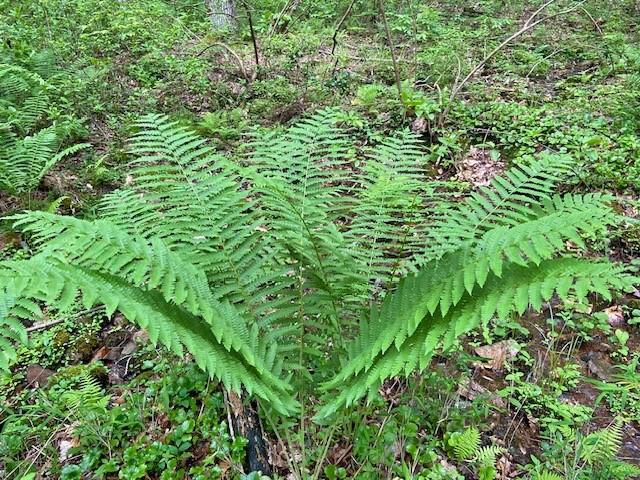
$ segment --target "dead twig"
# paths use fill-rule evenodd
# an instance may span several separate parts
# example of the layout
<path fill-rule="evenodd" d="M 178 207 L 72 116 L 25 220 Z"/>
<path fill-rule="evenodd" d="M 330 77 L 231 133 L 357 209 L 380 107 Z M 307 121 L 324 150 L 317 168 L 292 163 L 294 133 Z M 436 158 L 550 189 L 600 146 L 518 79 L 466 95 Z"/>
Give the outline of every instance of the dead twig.
<path fill-rule="evenodd" d="M 478 63 L 472 69 L 466 77 L 461 81 L 454 84 L 449 99 L 449 103 L 446 107 L 441 117 L 440 125 L 442 125 L 448 114 L 451 105 L 463 86 L 479 71 L 484 67 L 486 63 L 490 60 L 507 45 L 517 38 L 540 24 L 553 18 L 567 14 L 581 7 L 587 0 L 581 1 L 571 7 L 553 14 L 548 15 L 541 18 L 535 19 L 539 14 L 557 0 L 548 0 L 529 17 L 521 28 L 506 39 L 497 46 Z"/>
<path fill-rule="evenodd" d="M 583 7 L 579 7 L 589 18 L 601 36 L 605 34 L 604 33 L 598 23 L 593 17 L 587 9 Z"/>
<path fill-rule="evenodd" d="M 64 318 L 42 323 L 38 323 L 26 328 L 27 333 L 36 331 L 46 329 L 64 322 L 70 318 L 74 318 L 78 316 L 90 314 L 99 311 L 103 307 L 95 307 L 93 308 L 79 312 L 71 317 Z"/>
<path fill-rule="evenodd" d="M 335 52 L 338 43 L 337 36 L 342 26 L 348 17 L 351 12 L 356 0 L 352 0 L 348 6 L 346 10 L 340 19 L 335 28 L 332 38 L 332 43 L 333 41 L 331 52 L 332 57 Z"/>
<path fill-rule="evenodd" d="M 348 17 L 356 1 L 357 0 L 352 0 L 345 11 L 341 18 L 337 24 L 332 37 L 332 47 L 330 55 L 334 57 L 338 42 L 338 34 L 344 23 Z M 338 59 L 336 57 L 332 71 L 332 76 L 334 75 L 337 68 L 338 63 Z"/>
<path fill-rule="evenodd" d="M 280 11 L 275 20 L 269 29 L 269 35 L 268 33 L 269 38 L 273 36 L 277 31 L 280 22 L 285 14 L 290 11 L 292 12 L 298 7 L 299 0 L 289 0 Z"/>
<path fill-rule="evenodd" d="M 254 74 L 254 80 L 258 75 L 258 71 L 260 66 L 260 62 L 258 45 L 257 38 L 254 27 L 252 17 L 251 10 L 246 1 L 247 0 L 242 0 L 242 5 L 245 10 L 249 26 L 253 47 L 256 66 Z"/>
<path fill-rule="evenodd" d="M 59 324 L 65 321 L 67 319 L 59 319 L 52 321 L 48 322 L 39 324 L 36 324 L 32 326 L 27 328 L 26 331 L 29 333 L 35 331 L 46 329 Z"/>
<path fill-rule="evenodd" d="M 540 60 L 534 63 L 534 64 L 530 69 L 525 78 L 529 78 L 537 67 L 543 62 L 563 51 L 565 50 L 563 47 L 562 49 L 558 49 L 553 52 L 550 54 L 544 57 Z"/>
<path fill-rule="evenodd" d="M 239 55 L 234 52 L 229 46 L 221 42 L 214 42 L 206 47 L 196 54 L 196 57 L 202 56 L 205 52 L 214 47 L 220 47 L 233 56 L 237 62 L 243 76 L 247 81 L 252 81 L 246 70 L 243 62 Z"/>

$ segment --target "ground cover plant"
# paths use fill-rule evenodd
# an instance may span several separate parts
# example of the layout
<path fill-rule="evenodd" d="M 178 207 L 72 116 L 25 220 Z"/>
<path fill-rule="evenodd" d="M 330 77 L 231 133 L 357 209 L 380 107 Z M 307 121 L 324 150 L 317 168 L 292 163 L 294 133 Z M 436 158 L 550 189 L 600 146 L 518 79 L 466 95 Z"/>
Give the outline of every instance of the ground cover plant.
<path fill-rule="evenodd" d="M 0 473 L 4 479 L 211 479 L 218 478 L 373 479 L 630 479 L 640 477 L 640 409 L 637 191 L 639 187 L 637 5 L 631 1 L 462 2 L 368 1 L 70 1 L 0 2 L 0 402 Z"/>

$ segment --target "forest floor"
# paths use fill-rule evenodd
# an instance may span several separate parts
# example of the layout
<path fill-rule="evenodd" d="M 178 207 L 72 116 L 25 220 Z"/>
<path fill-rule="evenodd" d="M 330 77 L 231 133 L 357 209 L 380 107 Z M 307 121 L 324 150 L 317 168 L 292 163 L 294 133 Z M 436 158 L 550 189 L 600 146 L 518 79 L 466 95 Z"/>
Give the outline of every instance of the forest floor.
<path fill-rule="evenodd" d="M 514 39 L 483 62 L 495 47 L 523 26 L 536 9 L 528 1 L 492 1 L 384 2 L 396 61 L 391 57 L 388 39 L 375 2 L 356 2 L 342 24 L 339 20 L 350 2 L 297 2 L 279 18 L 283 1 L 257 1 L 251 16 L 259 49 L 257 65 L 251 33 L 244 16 L 237 30 L 214 33 L 202 3 L 183 0 L 48 0 L 0 0 L 0 63 L 31 68 L 49 82 L 51 102 L 45 120 L 63 127 L 66 143 L 88 142 L 92 145 L 59 163 L 28 197 L 0 195 L 1 216 L 29 207 L 92 218 L 99 198 L 126 182 L 130 159 L 126 144 L 134 122 L 142 113 L 161 112 L 198 132 L 222 152 L 243 152 L 251 129 L 280 129 L 325 106 L 337 107 L 363 146 L 382 134 L 408 128 L 422 137 L 425 161 L 434 179 L 447 181 L 461 195 L 487 183 L 496 175 L 546 149 L 579 158 L 578 181 L 563 187 L 567 191 L 608 192 L 616 196 L 629 221 L 616 228 L 616 241 L 596 247 L 613 259 L 633 264 L 640 255 L 639 198 L 640 184 L 640 51 L 637 1 L 554 2 L 549 11 L 557 14 Z M 601 471 L 580 456 L 585 436 L 620 422 L 622 435 L 615 458 L 640 467 L 640 291 L 611 301 L 594 296 L 590 304 L 550 305 L 540 314 L 492 322 L 462 339 L 450 354 L 435 359 L 427 372 L 385 382 L 376 398 L 342 413 L 340 426 L 330 432 L 309 420 L 304 442 L 282 441 L 263 419 L 274 478 L 295 478 L 290 461 L 303 463 L 307 478 L 408 479 L 640 479 L 629 466 Z M 32 325 L 30 345 L 21 347 L 9 373 L 0 375 L 0 477 L 10 479 L 166 479 L 261 478 L 243 471 L 246 442 L 228 429 L 228 404 L 220 386 L 190 362 L 151 344 L 147 335 L 117 314 L 108 319 L 102 309 L 83 310 L 79 305 L 74 315 L 55 315 Z M 492 473 L 453 455 L 451 441 L 471 427 L 481 431 L 482 444 L 500 449 Z M 79 391 L 88 374 L 98 382 L 95 394 L 106 407 L 79 414 L 62 406 L 59 399 Z M 29 254 L 28 242 L 4 223 L 0 236 L 0 258 L 20 258 Z M 463 85 L 460 81 L 479 64 L 477 72 Z M 542 477 L 543 470 L 560 476 Z"/>

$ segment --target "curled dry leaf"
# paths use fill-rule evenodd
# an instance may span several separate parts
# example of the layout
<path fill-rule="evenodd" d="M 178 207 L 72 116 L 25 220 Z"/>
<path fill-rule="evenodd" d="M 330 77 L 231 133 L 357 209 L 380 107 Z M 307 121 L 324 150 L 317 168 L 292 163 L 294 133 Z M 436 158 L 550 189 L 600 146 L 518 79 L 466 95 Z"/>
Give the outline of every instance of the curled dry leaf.
<path fill-rule="evenodd" d="M 475 353 L 479 356 L 487 359 L 490 361 L 483 363 L 475 361 L 474 366 L 482 367 L 482 368 L 494 370 L 502 370 L 505 362 L 514 359 L 517 354 L 520 350 L 520 346 L 516 341 L 509 339 L 490 345 L 483 346 L 475 348 Z"/>
<path fill-rule="evenodd" d="M 607 319 L 609 324 L 614 327 L 619 327 L 625 324 L 624 313 L 621 307 L 617 305 L 615 305 L 604 309 L 604 313 L 607 315 Z"/>
<path fill-rule="evenodd" d="M 492 393 L 488 389 L 471 379 L 463 379 L 458 386 L 457 394 L 466 399 L 471 401 L 479 396 L 488 395 L 488 402 L 499 408 L 504 408 L 506 405 L 502 398 Z"/>

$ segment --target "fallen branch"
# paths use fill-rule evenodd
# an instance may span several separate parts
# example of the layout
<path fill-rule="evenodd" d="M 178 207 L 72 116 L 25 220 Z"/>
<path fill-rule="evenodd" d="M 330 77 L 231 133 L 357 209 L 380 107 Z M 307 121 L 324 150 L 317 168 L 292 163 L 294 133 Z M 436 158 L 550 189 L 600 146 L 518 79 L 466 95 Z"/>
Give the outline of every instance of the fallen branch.
<path fill-rule="evenodd" d="M 63 319 L 60 319 L 48 322 L 37 324 L 27 328 L 26 331 L 29 333 L 35 331 L 46 329 L 61 323 L 65 321 L 66 319 L 67 318 Z"/>
<path fill-rule="evenodd" d="M 94 313 L 102 309 L 104 307 L 95 307 L 88 310 L 83 311 L 79 312 L 71 317 L 68 317 L 38 324 L 38 323 L 26 328 L 27 333 L 40 330 L 46 329 L 64 322 L 72 318 L 83 315 Z"/>
<path fill-rule="evenodd" d="M 538 25 L 553 18 L 570 13 L 581 7 L 587 0 L 583 0 L 569 8 L 556 13 L 545 16 L 534 21 L 535 17 L 557 0 L 548 0 L 527 19 L 522 27 L 497 46 L 478 63 L 474 67 L 462 81 L 456 83 L 452 89 L 449 99 L 449 103 L 441 116 L 441 125 L 446 117 L 455 98 L 465 84 L 479 71 L 485 66 L 485 64 L 507 45 L 517 38 Z"/>
<path fill-rule="evenodd" d="M 217 46 L 222 48 L 236 59 L 242 74 L 247 81 L 251 80 L 246 71 L 244 64 L 241 59 L 239 55 L 234 52 L 229 46 L 221 42 L 214 42 L 206 47 L 198 53 L 197 52 L 196 57 L 202 56 L 205 52 L 212 48 Z"/>
<path fill-rule="evenodd" d="M 605 34 L 604 33 L 598 23 L 593 17 L 588 10 L 583 7 L 579 7 L 589 18 L 601 36 Z"/>

